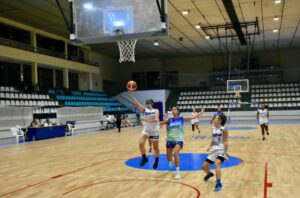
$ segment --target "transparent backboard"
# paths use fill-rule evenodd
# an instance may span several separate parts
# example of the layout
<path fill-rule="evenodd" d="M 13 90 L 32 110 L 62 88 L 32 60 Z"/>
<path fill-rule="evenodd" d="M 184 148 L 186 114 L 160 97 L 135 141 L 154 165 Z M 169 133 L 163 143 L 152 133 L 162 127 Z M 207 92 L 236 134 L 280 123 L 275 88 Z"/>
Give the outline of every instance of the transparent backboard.
<path fill-rule="evenodd" d="M 237 80 L 227 80 L 227 92 L 230 93 L 236 93 L 238 91 L 242 92 L 241 93 L 245 92 L 249 92 L 249 80 L 247 79 L 241 79 Z"/>
<path fill-rule="evenodd" d="M 120 40 L 136 39 L 167 36 L 168 35 L 167 14 L 166 10 L 167 5 L 166 0 L 159 0 L 160 9 L 164 10 L 163 15 L 166 21 L 162 24 L 160 11 L 156 0 L 73 0 L 73 14 L 74 34 L 71 34 L 71 39 L 76 43 L 88 44 L 89 43 L 97 43 L 112 42 Z M 162 2 L 164 6 L 161 6 Z"/>

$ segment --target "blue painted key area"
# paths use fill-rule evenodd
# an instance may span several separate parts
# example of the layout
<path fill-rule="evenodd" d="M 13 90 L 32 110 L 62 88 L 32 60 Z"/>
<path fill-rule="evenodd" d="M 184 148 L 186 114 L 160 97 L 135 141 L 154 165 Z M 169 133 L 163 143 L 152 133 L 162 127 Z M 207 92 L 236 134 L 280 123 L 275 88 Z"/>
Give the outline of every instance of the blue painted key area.
<path fill-rule="evenodd" d="M 180 170 L 183 171 L 197 171 L 201 170 L 202 165 L 207 157 L 207 154 L 189 153 L 184 153 L 180 154 Z M 149 161 L 143 166 L 142 167 L 138 164 L 140 164 L 141 157 L 137 157 L 127 160 L 125 164 L 130 167 L 140 169 L 149 170 L 153 170 L 153 164 L 155 159 L 155 155 L 151 155 L 147 156 Z M 160 154 L 160 158 L 158 168 L 155 170 L 160 171 L 175 171 L 175 167 L 171 168 L 169 168 L 169 162 L 167 161 L 166 154 Z M 241 159 L 236 157 L 230 156 L 229 159 L 222 164 L 222 168 L 227 168 L 239 165 L 243 162 Z M 210 169 L 214 169 L 216 167 L 213 165 L 211 165 Z"/>

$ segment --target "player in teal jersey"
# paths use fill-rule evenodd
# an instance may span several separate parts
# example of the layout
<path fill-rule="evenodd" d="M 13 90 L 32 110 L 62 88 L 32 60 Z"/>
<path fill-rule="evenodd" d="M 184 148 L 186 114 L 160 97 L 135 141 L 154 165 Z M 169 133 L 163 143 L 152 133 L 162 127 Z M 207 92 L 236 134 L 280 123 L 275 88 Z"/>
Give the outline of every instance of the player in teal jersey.
<path fill-rule="evenodd" d="M 200 116 L 200 115 L 204 113 L 204 109 L 203 108 L 201 112 L 197 113 L 192 117 L 186 118 L 179 116 L 180 112 L 180 110 L 177 106 L 173 106 L 172 111 L 173 117 L 159 123 L 163 124 L 167 124 L 167 140 L 166 144 L 167 150 L 167 158 L 169 162 L 169 166 L 172 167 L 174 166 L 174 161 L 175 161 L 176 168 L 176 172 L 175 179 L 179 179 L 181 178 L 180 169 L 179 170 L 180 162 L 179 155 L 181 148 L 182 150 L 184 139 L 184 121 L 190 121 L 195 118 Z M 174 159 L 172 157 L 173 151 L 174 153 Z"/>

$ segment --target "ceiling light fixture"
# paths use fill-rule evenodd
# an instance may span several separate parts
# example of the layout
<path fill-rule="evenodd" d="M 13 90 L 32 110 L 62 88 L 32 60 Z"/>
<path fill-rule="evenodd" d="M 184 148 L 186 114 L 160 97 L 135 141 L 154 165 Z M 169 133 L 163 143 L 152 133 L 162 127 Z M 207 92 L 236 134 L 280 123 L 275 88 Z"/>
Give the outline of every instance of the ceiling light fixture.
<path fill-rule="evenodd" d="M 273 21 L 279 21 L 279 16 L 278 18 L 277 16 L 273 18 Z"/>
<path fill-rule="evenodd" d="M 206 41 L 207 40 L 211 38 L 209 36 L 205 36 Z"/>
<path fill-rule="evenodd" d="M 180 13 L 182 13 L 182 15 L 188 15 L 189 14 L 189 10 L 184 10 Z"/>
<path fill-rule="evenodd" d="M 275 0 L 274 2 L 275 4 L 279 4 L 283 1 L 279 0 Z"/>
<path fill-rule="evenodd" d="M 199 25 L 200 24 L 196 25 L 195 26 L 196 29 L 200 29 L 202 27 Z"/>
<path fill-rule="evenodd" d="M 158 41 L 156 41 L 152 44 L 155 46 L 159 46 L 159 45 Z"/>
<path fill-rule="evenodd" d="M 273 29 L 273 33 L 277 33 L 278 31 L 278 29 Z"/>
<path fill-rule="evenodd" d="M 84 3 L 83 6 L 86 10 L 93 10 L 94 8 L 92 3 Z"/>

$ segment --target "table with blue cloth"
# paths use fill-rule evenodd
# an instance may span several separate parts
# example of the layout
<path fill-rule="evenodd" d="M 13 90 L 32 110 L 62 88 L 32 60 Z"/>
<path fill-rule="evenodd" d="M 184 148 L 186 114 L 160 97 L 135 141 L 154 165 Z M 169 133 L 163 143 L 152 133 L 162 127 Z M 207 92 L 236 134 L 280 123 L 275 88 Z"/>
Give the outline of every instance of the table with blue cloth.
<path fill-rule="evenodd" d="M 65 125 L 54 125 L 56 126 L 52 126 L 34 127 L 29 127 L 27 133 L 27 140 L 30 141 L 47 139 L 51 138 L 60 137 L 65 137 L 66 127 Z"/>

